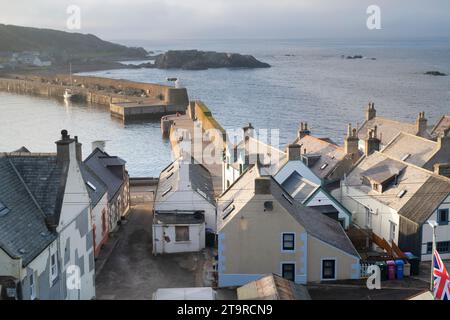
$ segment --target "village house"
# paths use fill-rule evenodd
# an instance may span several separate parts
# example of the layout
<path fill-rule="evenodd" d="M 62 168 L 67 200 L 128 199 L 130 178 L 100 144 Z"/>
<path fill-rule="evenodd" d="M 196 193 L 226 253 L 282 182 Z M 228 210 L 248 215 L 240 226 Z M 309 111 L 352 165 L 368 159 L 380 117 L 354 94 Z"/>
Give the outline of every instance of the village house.
<path fill-rule="evenodd" d="M 108 198 L 107 187 L 99 177 L 88 167 L 84 163 L 80 163 L 80 169 L 87 188 L 90 200 L 90 207 L 91 217 L 93 224 L 93 230 L 94 252 L 95 257 L 97 258 L 103 245 L 108 241 L 109 233 L 108 210 Z"/>
<path fill-rule="evenodd" d="M 312 136 L 307 123 L 302 122 L 296 139 L 293 143 L 300 146 L 300 155 L 298 156 L 305 166 L 298 168 L 299 159 L 295 159 L 297 162 L 289 164 L 289 166 L 295 165 L 302 175 L 309 175 L 304 171 L 309 171 L 320 179 L 320 184 L 329 184 L 333 182 L 338 181 L 349 171 L 354 163 L 359 159 L 360 153 L 357 149 L 357 145 L 354 143 L 355 137 L 350 125 L 345 142 L 345 146 L 341 147 L 328 138 L 320 138 Z"/>
<path fill-rule="evenodd" d="M 439 137 L 443 136 L 444 135 L 444 131 L 449 129 L 450 127 L 450 115 L 443 115 L 437 122 L 430 132 L 431 137 L 435 140 Z M 448 132 L 447 130 L 447 134 L 448 136 Z"/>
<path fill-rule="evenodd" d="M 29 300 L 38 299 L 91 299 L 95 297 L 95 271 L 92 223 L 89 210 L 90 199 L 80 169 L 79 155 L 77 153 L 76 140 L 71 138 L 66 130 L 62 130 L 60 140 L 56 141 L 57 153 L 31 153 L 25 147 L 19 152 L 0 154 L 0 277 L 14 280 L 17 286 L 9 291 L 17 299 Z"/>
<path fill-rule="evenodd" d="M 115 231 L 121 222 L 121 219 L 125 217 L 128 213 L 130 208 L 130 195 L 129 176 L 126 167 L 126 161 L 116 156 L 112 156 L 104 151 L 104 141 L 97 141 L 92 144 L 92 153 L 83 161 L 84 165 L 100 179 L 107 188 L 108 208 L 107 216 L 108 220 L 108 224 L 107 229 L 111 232 Z M 96 210 L 102 212 L 103 208 L 99 208 Z M 102 225 L 101 230 L 105 228 L 102 224 L 98 224 L 98 226 Z M 92 188 L 88 184 L 88 188 Z"/>
<path fill-rule="evenodd" d="M 439 225 L 436 230 L 437 238 L 437 249 L 444 260 L 450 258 L 450 232 L 449 219 L 450 197 L 450 179 L 419 167 L 410 162 L 423 162 L 418 155 L 403 160 L 391 157 L 386 153 L 374 151 L 370 156 L 364 156 L 349 174 L 342 182 L 338 193 L 334 194 L 352 213 L 353 223 L 361 229 L 368 229 L 391 244 L 395 243 L 403 252 L 410 251 L 424 260 L 430 260 L 431 252 L 432 230 L 426 221 L 435 220 Z"/>
<path fill-rule="evenodd" d="M 269 174 L 275 174 L 286 160 L 286 154 L 281 150 L 269 144 L 262 142 L 254 137 L 254 129 L 250 122 L 248 125 L 242 128 L 243 139 L 238 143 L 231 146 L 227 145 L 224 154 L 222 181 L 222 189 L 225 190 L 229 188 L 243 173 L 250 165 L 255 164 L 258 160 L 263 166 L 263 170 Z"/>
<path fill-rule="evenodd" d="M 351 213 L 339 202 L 334 198 L 322 184 L 322 180 L 303 162 L 301 155 L 301 146 L 297 144 L 290 144 L 287 149 L 287 161 L 283 167 L 274 175 L 275 180 L 285 189 L 294 200 L 304 205 L 312 208 L 340 222 L 342 226 L 346 229 L 351 225 Z"/>
<path fill-rule="evenodd" d="M 406 133 L 401 132 L 385 147 L 380 151 L 384 154 L 388 156 L 426 169 L 445 176 L 450 177 L 450 150 L 450 128 L 446 128 L 437 139 L 437 141 L 427 139 Z"/>
<path fill-rule="evenodd" d="M 256 164 L 250 168 L 226 191 L 219 197 L 218 222 L 218 279 L 219 287 L 239 286 L 258 279 L 267 274 L 274 273 L 294 282 L 303 284 L 311 282 L 350 279 L 358 279 L 360 275 L 360 256 L 338 222 L 319 213 L 315 210 L 307 207 L 294 200 L 273 177 L 261 174 L 260 164 Z"/>
<path fill-rule="evenodd" d="M 211 174 L 202 164 L 196 163 L 194 159 L 186 160 L 181 156 L 161 172 L 155 196 L 154 211 L 153 233 L 154 253 L 162 253 L 192 251 L 199 251 L 205 247 L 205 233 L 213 237 L 216 232 L 216 205 Z"/>

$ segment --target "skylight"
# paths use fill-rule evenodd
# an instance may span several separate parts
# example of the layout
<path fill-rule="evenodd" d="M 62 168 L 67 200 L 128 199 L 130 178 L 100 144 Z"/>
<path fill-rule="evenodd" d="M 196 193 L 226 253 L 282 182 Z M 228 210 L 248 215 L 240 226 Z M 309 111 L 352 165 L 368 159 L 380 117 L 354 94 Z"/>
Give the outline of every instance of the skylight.
<path fill-rule="evenodd" d="M 408 190 L 404 189 L 400 191 L 397 195 L 398 198 L 402 198 L 406 193 L 407 191 Z"/>
<path fill-rule="evenodd" d="M 86 184 L 94 191 L 96 191 L 96 187 L 89 181 L 87 181 Z"/>
<path fill-rule="evenodd" d="M 408 153 L 409 154 L 405 154 L 401 159 L 403 161 L 405 161 L 412 155 Z"/>
<path fill-rule="evenodd" d="M 328 165 L 328 163 L 324 163 L 320 168 L 322 170 L 324 170 Z"/>
<path fill-rule="evenodd" d="M 9 209 L 0 201 L 0 217 L 7 215 L 9 213 Z"/>

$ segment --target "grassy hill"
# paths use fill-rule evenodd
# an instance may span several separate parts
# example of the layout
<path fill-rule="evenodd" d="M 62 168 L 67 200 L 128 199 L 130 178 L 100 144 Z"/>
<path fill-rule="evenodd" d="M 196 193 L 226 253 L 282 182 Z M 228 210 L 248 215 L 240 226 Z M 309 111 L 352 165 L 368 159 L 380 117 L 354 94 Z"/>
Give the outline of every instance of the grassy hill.
<path fill-rule="evenodd" d="M 0 24 L 0 52 L 10 52 L 37 51 L 50 56 L 58 60 L 64 60 L 76 58 L 94 58 L 98 57 L 123 58 L 141 58 L 146 56 L 147 52 L 142 48 L 132 48 L 102 40 L 96 36 L 91 34 L 71 33 L 62 31 Z"/>

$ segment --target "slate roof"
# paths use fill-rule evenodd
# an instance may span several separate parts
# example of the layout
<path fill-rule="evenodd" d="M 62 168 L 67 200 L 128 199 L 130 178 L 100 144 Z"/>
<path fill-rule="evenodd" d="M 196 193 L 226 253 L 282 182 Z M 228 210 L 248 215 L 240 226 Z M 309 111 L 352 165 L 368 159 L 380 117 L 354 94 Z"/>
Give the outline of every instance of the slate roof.
<path fill-rule="evenodd" d="M 107 191 L 107 187 L 99 177 L 85 164 L 81 163 L 79 167 L 84 180 L 88 191 L 92 207 L 96 206 L 101 199 Z M 95 187 L 95 190 L 91 188 L 90 183 Z"/>
<path fill-rule="evenodd" d="M 22 152 L 18 153 L 9 153 L 8 157 L 18 172 L 42 210 L 46 215 L 54 217 L 54 221 L 58 223 L 61 211 L 66 182 L 68 167 L 68 162 L 58 166 L 57 161 L 56 154 L 52 153 L 37 153 Z"/>
<path fill-rule="evenodd" d="M 400 132 L 392 141 L 381 150 L 382 153 L 399 160 L 406 159 L 402 161 L 422 167 L 438 152 L 437 146 L 438 148 L 437 142 L 414 135 L 408 133 Z M 450 162 L 450 154 L 448 154 L 449 160 Z"/>
<path fill-rule="evenodd" d="M 359 139 L 364 141 L 367 139 L 368 129 L 372 129 L 376 126 L 379 133 L 379 137 L 382 145 L 387 145 L 393 138 L 397 136 L 399 132 L 403 132 L 415 135 L 417 135 L 418 131 L 416 125 L 413 123 L 406 123 L 377 116 L 370 120 L 367 120 L 358 128 L 357 133 Z"/>
<path fill-rule="evenodd" d="M 349 186 L 358 190 L 395 210 L 400 214 L 419 224 L 423 223 L 441 203 L 445 197 L 450 194 L 450 179 L 435 174 L 422 168 L 416 166 L 402 161 L 391 158 L 380 152 L 376 152 L 368 157 L 364 157 L 353 169 L 348 175 L 345 183 Z M 381 193 L 372 189 L 372 187 L 363 183 L 361 179 L 365 172 L 369 171 L 374 168 L 381 173 L 383 168 L 387 172 L 397 171 L 399 167 L 403 169 L 397 179 L 397 184 L 390 185 L 386 190 Z M 388 167 L 393 165 L 393 169 Z M 403 196 L 399 197 L 403 192 Z"/>
<path fill-rule="evenodd" d="M 215 206 L 215 200 L 214 191 L 211 174 L 203 165 L 196 163 L 192 157 L 190 162 L 184 162 L 182 156 L 173 162 L 161 172 L 155 197 L 155 202 L 163 202 L 170 198 L 170 195 L 178 191 L 183 192 L 185 186 L 198 193 L 210 203 Z M 184 179 L 187 181 L 182 181 Z"/>
<path fill-rule="evenodd" d="M 317 160 L 310 168 L 319 178 L 323 179 L 330 175 L 338 164 L 342 161 L 346 159 L 347 154 L 345 152 L 344 148 L 335 144 L 330 140 L 326 138 L 319 138 L 309 135 L 307 135 L 301 138 L 297 138 L 294 142 L 294 144 L 302 145 L 301 150 L 302 155 L 317 155 Z"/>
<path fill-rule="evenodd" d="M 112 200 L 120 189 L 124 182 L 124 180 L 119 177 L 110 170 L 109 166 L 125 165 L 126 162 L 122 159 L 118 157 L 112 156 L 96 147 L 96 149 L 82 162 L 93 172 L 100 178 L 107 187 L 108 195 L 108 201 Z"/>
<path fill-rule="evenodd" d="M 340 224 L 340 223 L 318 212 L 314 209 L 305 206 L 294 200 L 272 176 L 267 176 L 270 181 L 270 188 L 271 198 L 274 198 L 290 215 L 296 219 L 299 224 L 305 228 L 308 234 L 332 246 L 357 257 L 359 256 L 356 250 Z M 252 201 L 254 195 L 255 179 L 260 176 L 260 170 L 256 164 L 242 175 L 235 182 L 227 191 L 222 194 L 218 214 L 218 230 L 224 227 L 248 202 Z M 223 214 L 224 209 L 232 202 L 235 207 L 232 213 L 224 219 Z"/>
<path fill-rule="evenodd" d="M 306 287 L 283 278 L 274 274 L 269 274 L 255 281 L 250 282 L 243 286 L 237 289 L 238 297 L 239 300 L 311 300 L 311 298 Z"/>
<path fill-rule="evenodd" d="M 443 115 L 438 121 L 432 129 L 430 134 L 435 138 L 442 135 L 446 129 L 450 128 L 450 115 Z"/>
<path fill-rule="evenodd" d="M 0 155 L 0 201 L 10 210 L 7 214 L 0 217 L 0 246 L 7 254 L 13 258 L 22 258 L 23 266 L 26 266 L 50 244 L 56 239 L 56 235 L 50 232 L 46 226 L 45 219 L 45 215 L 34 201 L 31 195 L 15 169 L 12 160 L 18 160 L 9 158 L 4 155 Z M 31 175 L 28 173 L 27 178 L 29 179 Z M 46 200 L 44 196 L 41 201 Z M 53 206 L 48 206 L 48 209 Z"/>

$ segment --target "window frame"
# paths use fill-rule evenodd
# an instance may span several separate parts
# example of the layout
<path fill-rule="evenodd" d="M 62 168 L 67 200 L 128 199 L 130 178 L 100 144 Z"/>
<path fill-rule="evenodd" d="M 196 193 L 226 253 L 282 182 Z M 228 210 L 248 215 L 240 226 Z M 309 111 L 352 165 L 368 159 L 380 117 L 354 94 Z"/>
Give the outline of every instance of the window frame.
<path fill-rule="evenodd" d="M 36 284 L 36 280 L 34 271 L 32 271 L 29 277 L 30 291 L 30 298 L 31 300 L 35 300 L 37 297 Z"/>
<path fill-rule="evenodd" d="M 296 271 L 296 263 L 294 262 L 282 262 L 281 265 L 281 277 L 290 281 L 296 282 L 295 281 Z M 292 275 L 293 279 L 287 278 L 285 276 L 285 266 L 293 266 L 292 273 Z"/>
<path fill-rule="evenodd" d="M 58 264 L 57 253 L 55 252 L 50 255 L 50 281 L 53 283 L 57 279 L 58 275 Z M 54 259 L 54 264 L 53 261 L 53 257 Z"/>
<path fill-rule="evenodd" d="M 392 242 L 394 241 L 395 243 L 395 238 L 397 225 L 396 223 L 390 220 L 389 223 L 390 221 L 389 230 L 389 241 Z"/>
<path fill-rule="evenodd" d="M 293 232 L 283 232 L 281 235 L 281 252 L 291 252 L 289 253 L 295 252 L 296 248 L 296 234 Z M 287 247 L 285 246 L 285 242 L 290 242 L 292 243 L 292 247 Z M 289 240 L 291 241 L 285 239 L 285 236 L 292 236 L 292 240 Z"/>
<path fill-rule="evenodd" d="M 443 225 L 448 225 L 449 223 L 449 212 L 450 210 L 447 208 L 437 209 L 437 221 L 440 226 Z M 441 218 L 441 214 L 444 213 L 446 214 L 446 220 L 442 220 Z"/>
<path fill-rule="evenodd" d="M 322 258 L 321 261 L 321 281 L 330 281 L 337 280 L 337 258 L 333 257 L 329 257 L 325 258 Z M 330 262 L 328 261 L 333 261 L 333 277 L 325 277 L 324 271 L 325 271 L 324 267 L 326 262 Z"/>
<path fill-rule="evenodd" d="M 186 225 L 181 225 L 179 226 L 175 226 L 175 243 L 181 243 L 190 242 L 190 227 Z M 178 238 L 177 228 L 178 229 L 180 228 L 187 228 L 187 240 L 183 238 L 182 240 Z"/>

